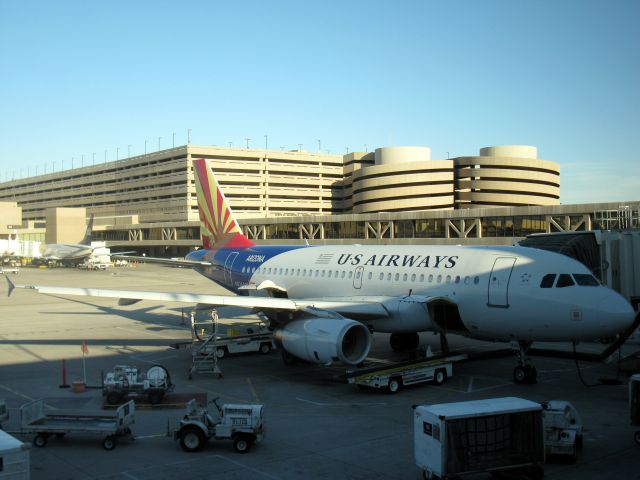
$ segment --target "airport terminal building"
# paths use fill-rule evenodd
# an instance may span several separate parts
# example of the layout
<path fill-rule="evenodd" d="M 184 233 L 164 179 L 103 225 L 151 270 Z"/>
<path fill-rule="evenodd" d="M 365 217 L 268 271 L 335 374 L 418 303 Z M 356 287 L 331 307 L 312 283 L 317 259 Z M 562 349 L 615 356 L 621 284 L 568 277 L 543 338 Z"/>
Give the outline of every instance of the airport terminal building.
<path fill-rule="evenodd" d="M 0 206 L 21 208 L 22 224 L 18 230 L 32 237 L 58 218 L 66 218 L 51 210 L 62 207 L 85 209 L 86 216 L 95 215 L 93 239 L 106 241 L 109 246 L 130 248 L 156 255 L 180 255 L 199 245 L 199 225 L 192 159 L 210 158 L 223 190 L 248 237 L 259 242 L 297 242 L 306 239 L 319 243 L 358 242 L 434 243 L 511 243 L 513 238 L 537 232 L 596 228 L 606 224 L 611 229 L 616 222 L 637 222 L 639 202 L 621 207 L 617 204 L 560 205 L 560 171 L 557 163 L 537 158 L 537 148 L 530 146 L 501 146 L 482 148 L 477 156 L 466 156 L 447 159 L 432 159 L 428 147 L 383 147 L 371 152 L 354 152 L 344 155 L 309 152 L 187 145 L 120 160 L 49 173 L 0 183 Z M 46 238 L 47 243 L 79 241 L 72 238 Z M 50 225 L 46 232 L 70 230 Z"/>

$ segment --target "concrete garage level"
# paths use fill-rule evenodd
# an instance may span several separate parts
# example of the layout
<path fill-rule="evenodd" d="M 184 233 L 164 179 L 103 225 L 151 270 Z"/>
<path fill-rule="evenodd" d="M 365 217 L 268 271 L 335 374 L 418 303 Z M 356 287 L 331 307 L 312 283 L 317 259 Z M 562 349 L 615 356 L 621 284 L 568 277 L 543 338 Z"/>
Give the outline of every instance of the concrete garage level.
<path fill-rule="evenodd" d="M 60 388 L 62 359 L 66 359 L 68 383 L 83 377 L 81 342 L 87 343 L 86 372 L 88 386 L 99 385 L 101 373 L 118 364 L 150 365 L 158 362 L 169 368 L 178 394 L 205 394 L 225 401 L 266 404 L 267 432 L 265 440 L 245 456 L 234 453 L 231 442 L 210 442 L 202 452 L 184 453 L 176 442 L 165 437 L 168 420 L 175 422 L 182 416 L 182 409 L 138 410 L 134 427 L 135 441 L 123 441 L 111 452 L 102 450 L 99 437 L 77 435 L 51 440 L 44 449 L 31 449 L 32 479 L 242 479 L 418 479 L 422 475 L 413 462 L 412 405 L 460 401 L 502 396 L 517 396 L 540 402 L 552 399 L 568 400 L 576 406 L 585 424 L 584 448 L 575 464 L 547 464 L 546 479 L 638 478 L 640 449 L 633 441 L 634 428 L 629 425 L 626 377 L 620 385 L 584 387 L 579 380 L 574 361 L 536 358 L 540 382 L 535 385 L 515 385 L 510 381 L 515 359 L 510 357 L 454 365 L 454 376 L 442 386 L 423 385 L 405 389 L 395 395 L 363 390 L 335 381 L 341 367 L 284 366 L 277 350 L 268 355 L 248 354 L 225 358 L 219 363 L 224 375 L 222 380 L 200 374 L 187 381 L 191 353 L 169 349 L 168 344 L 191 338 L 187 326 L 182 324 L 181 309 L 188 313 L 189 306 L 178 304 L 159 305 L 148 301 L 120 308 L 114 300 L 85 297 L 61 298 L 17 289 L 9 299 L 3 282 L 0 303 L 0 397 L 7 399 L 12 417 L 5 429 L 14 429 L 19 405 L 41 397 L 50 407 L 99 409 L 102 400 L 99 388 L 80 393 Z M 191 270 L 146 265 L 97 273 L 64 269 L 24 269 L 10 279 L 18 283 L 209 293 L 225 292 Z M 594 383 L 603 376 L 615 376 L 615 364 L 580 364 L 586 383 Z M 372 357 L 398 358 L 388 346 L 388 335 L 376 334 Z M 224 323 L 256 320 L 246 310 L 220 309 Z M 485 349 L 505 347 L 450 337 L 450 346 Z M 438 350 L 438 336 L 422 333 L 422 343 Z M 581 349 L 601 350 L 601 344 L 581 345 Z"/>

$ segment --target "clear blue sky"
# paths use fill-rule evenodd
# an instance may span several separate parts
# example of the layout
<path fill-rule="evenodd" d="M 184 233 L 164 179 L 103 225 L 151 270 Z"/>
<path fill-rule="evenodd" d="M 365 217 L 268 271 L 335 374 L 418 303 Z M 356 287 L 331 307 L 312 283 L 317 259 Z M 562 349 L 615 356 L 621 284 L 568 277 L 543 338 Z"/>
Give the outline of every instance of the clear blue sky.
<path fill-rule="evenodd" d="M 396 145 L 429 145 L 434 159 L 477 154 L 481 147 L 506 144 L 537 145 L 540 158 L 561 164 L 562 203 L 640 200 L 640 2 L 633 0 L 337 1 L 54 1 L 0 0 L 0 180 L 52 169 L 69 168 L 72 160 L 103 161 L 105 149 L 108 159 L 143 153 L 146 139 L 149 151 L 167 147 L 186 144 L 189 128 L 192 144 L 241 146 L 251 137 L 250 147 L 263 147 L 266 134 L 270 148 L 317 150 L 319 138 L 323 149 L 333 153 Z"/>

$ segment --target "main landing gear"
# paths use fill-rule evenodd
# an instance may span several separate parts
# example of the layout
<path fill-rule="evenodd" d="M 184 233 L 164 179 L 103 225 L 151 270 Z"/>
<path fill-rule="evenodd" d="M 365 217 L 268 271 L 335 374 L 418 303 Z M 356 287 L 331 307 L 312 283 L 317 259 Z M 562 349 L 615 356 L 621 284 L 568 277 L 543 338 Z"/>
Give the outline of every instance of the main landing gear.
<path fill-rule="evenodd" d="M 521 384 L 532 384 L 537 382 L 537 371 L 535 367 L 529 363 L 529 359 L 526 357 L 526 353 L 532 342 L 516 341 L 511 341 L 511 347 L 515 352 L 518 358 L 518 366 L 514 367 L 513 376 L 514 383 Z"/>

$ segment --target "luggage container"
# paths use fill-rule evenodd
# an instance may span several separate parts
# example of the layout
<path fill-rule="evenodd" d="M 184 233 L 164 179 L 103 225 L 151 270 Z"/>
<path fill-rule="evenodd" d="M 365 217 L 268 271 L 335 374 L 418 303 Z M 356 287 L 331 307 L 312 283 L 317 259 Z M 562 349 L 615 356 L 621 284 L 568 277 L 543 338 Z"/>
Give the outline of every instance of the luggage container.
<path fill-rule="evenodd" d="M 504 397 L 472 401 L 418 406 L 414 406 L 414 444 L 416 465 L 423 471 L 423 479 L 446 479 L 474 473 L 516 470 L 532 479 L 541 479 L 544 475 L 544 436 L 541 404 L 514 397 Z"/>
<path fill-rule="evenodd" d="M 629 387 L 630 418 L 632 426 L 640 427 L 640 374 L 636 374 L 630 378 Z M 636 444 L 640 445 L 640 430 L 637 430 L 634 434 L 634 439 Z"/>
<path fill-rule="evenodd" d="M 5 480 L 30 480 L 30 452 L 29 445 L 22 442 L 4 431 L 0 430 L 0 479 Z"/>

